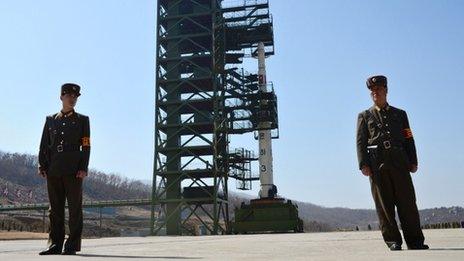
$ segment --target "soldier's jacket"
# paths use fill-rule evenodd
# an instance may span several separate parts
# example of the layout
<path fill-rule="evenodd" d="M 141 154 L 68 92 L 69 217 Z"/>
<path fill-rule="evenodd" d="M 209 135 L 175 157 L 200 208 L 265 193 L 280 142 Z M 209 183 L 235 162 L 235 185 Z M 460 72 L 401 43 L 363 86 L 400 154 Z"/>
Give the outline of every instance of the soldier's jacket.
<path fill-rule="evenodd" d="M 72 111 L 65 114 L 61 112 L 53 115 L 47 116 L 42 135 L 39 153 L 39 168 L 46 171 L 48 175 L 52 176 L 61 175 L 71 175 L 75 174 L 80 170 L 87 171 L 89 162 L 90 150 L 90 132 L 89 117 Z"/>
<path fill-rule="evenodd" d="M 374 106 L 369 109 L 359 113 L 357 124 L 357 151 L 359 166 L 360 170 L 364 166 L 371 166 L 368 151 L 368 146 L 378 146 L 380 150 L 384 149 L 384 141 L 388 141 L 394 149 L 398 147 L 405 152 L 409 164 L 417 164 L 417 157 L 414 139 L 409 124 L 408 118 L 406 112 L 402 110 L 389 105 L 387 105 L 384 109 L 380 109 Z"/>

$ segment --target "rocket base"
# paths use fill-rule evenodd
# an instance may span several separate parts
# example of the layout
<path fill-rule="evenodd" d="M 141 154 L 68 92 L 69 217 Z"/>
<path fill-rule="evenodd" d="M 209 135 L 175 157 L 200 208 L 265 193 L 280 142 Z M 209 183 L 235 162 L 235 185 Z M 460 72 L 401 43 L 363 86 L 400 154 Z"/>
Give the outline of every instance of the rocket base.
<path fill-rule="evenodd" d="M 235 221 L 231 223 L 230 231 L 234 234 L 261 233 L 268 233 L 303 232 L 303 221 L 298 216 L 298 207 L 289 200 L 286 200 L 282 198 L 273 198 L 269 199 L 257 199 L 251 200 L 250 204 L 242 203 L 241 207 L 235 209 Z"/>

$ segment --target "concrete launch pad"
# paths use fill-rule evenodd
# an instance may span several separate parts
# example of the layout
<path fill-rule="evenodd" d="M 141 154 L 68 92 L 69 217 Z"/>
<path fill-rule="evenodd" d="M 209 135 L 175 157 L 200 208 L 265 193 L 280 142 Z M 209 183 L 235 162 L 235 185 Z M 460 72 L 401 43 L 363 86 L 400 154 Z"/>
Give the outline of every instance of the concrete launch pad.
<path fill-rule="evenodd" d="M 138 237 L 87 239 L 83 240 L 82 251 L 76 256 L 64 258 L 68 260 L 172 260 L 178 259 L 209 260 L 339 260 L 347 261 L 356 260 L 464 260 L 464 229 L 448 229 L 444 230 L 424 230 L 426 241 L 432 249 L 423 251 L 406 250 L 394 252 L 387 250 L 381 238 L 380 231 L 283 234 L 249 235 L 186 237 Z M 45 247 L 46 240 L 5 240 L 0 242 L 0 260 L 63 260 L 63 256 L 38 256 L 38 252 Z"/>

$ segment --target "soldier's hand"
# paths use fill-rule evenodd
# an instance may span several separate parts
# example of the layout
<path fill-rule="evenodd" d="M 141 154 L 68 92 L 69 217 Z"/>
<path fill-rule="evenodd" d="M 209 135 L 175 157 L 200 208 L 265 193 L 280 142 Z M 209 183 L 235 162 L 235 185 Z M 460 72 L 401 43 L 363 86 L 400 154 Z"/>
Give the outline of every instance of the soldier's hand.
<path fill-rule="evenodd" d="M 38 169 L 38 175 L 39 175 L 45 178 L 47 177 L 47 174 L 45 170 Z"/>
<path fill-rule="evenodd" d="M 362 174 L 365 176 L 372 176 L 372 172 L 370 167 L 368 166 L 363 166 L 361 170 Z"/>
<path fill-rule="evenodd" d="M 87 175 L 87 172 L 82 170 L 79 170 L 76 175 L 77 179 L 78 178 L 84 179 Z"/>
<path fill-rule="evenodd" d="M 418 170 L 418 166 L 414 164 L 411 164 L 410 168 L 410 172 L 413 173 L 414 173 Z"/>

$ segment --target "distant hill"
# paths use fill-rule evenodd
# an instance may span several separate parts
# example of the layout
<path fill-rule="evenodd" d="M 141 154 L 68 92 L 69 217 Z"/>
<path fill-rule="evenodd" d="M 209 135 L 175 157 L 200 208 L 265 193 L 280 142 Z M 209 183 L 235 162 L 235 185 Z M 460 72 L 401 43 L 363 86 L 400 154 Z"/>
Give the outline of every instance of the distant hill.
<path fill-rule="evenodd" d="M 0 152 L 0 194 L 3 204 L 24 203 L 38 203 L 47 202 L 48 198 L 46 190 L 46 180 L 37 174 L 37 157 L 32 155 L 15 153 L 13 154 Z M 114 174 L 108 174 L 95 170 L 89 170 L 89 174 L 84 183 L 84 200 L 115 200 L 126 199 L 149 198 L 151 193 L 151 187 L 137 180 L 133 180 Z"/>
<path fill-rule="evenodd" d="M 360 230 L 367 230 L 367 226 L 370 224 L 373 227 L 378 227 L 378 223 L 377 216 L 375 210 L 369 209 L 360 209 L 338 208 L 330 208 L 324 207 L 309 203 L 301 202 L 296 202 L 299 208 L 299 212 L 301 216 L 308 220 L 312 220 L 325 223 L 329 225 L 333 229 L 354 229 L 357 225 Z"/>
<path fill-rule="evenodd" d="M 12 153 L 5 153 L 0 151 L 0 204 L 35 203 L 48 202 L 45 180 L 37 174 L 37 157 L 33 155 Z M 368 225 L 377 230 L 378 225 L 377 217 L 375 211 L 370 209 L 328 208 L 309 203 L 293 201 L 298 204 L 300 216 L 305 222 L 307 231 L 329 231 L 339 229 L 354 229 L 357 225 L 360 230 L 366 230 Z M 140 181 L 126 178 L 113 174 L 108 174 L 95 170 L 90 170 L 89 176 L 84 183 L 84 200 L 115 200 L 126 199 L 149 198 L 151 193 L 151 187 L 147 181 Z M 422 224 L 430 224 L 446 222 L 464 221 L 464 209 L 460 207 L 440 207 L 442 208 L 425 209 L 420 211 Z M 241 202 L 250 200 L 246 195 L 238 193 L 230 193 L 229 198 L 231 209 L 231 216 L 233 216 L 233 207 L 239 206 Z"/>

